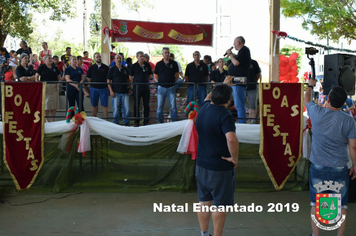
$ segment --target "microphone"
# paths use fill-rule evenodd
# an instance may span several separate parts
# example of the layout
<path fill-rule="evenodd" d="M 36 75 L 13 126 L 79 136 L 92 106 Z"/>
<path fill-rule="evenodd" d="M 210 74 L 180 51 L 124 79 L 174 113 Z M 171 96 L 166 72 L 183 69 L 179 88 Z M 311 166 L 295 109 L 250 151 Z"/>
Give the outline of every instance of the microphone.
<path fill-rule="evenodd" d="M 233 49 L 233 45 L 230 49 L 231 51 Z M 226 56 L 228 54 L 226 53 L 222 56 Z"/>

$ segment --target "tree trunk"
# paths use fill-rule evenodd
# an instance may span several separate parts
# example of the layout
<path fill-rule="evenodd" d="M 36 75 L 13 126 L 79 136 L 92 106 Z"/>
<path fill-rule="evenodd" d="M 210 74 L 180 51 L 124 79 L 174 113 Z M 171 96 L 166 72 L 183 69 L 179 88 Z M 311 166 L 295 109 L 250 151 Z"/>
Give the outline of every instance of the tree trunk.
<path fill-rule="evenodd" d="M 3 46 L 5 42 L 5 40 L 7 36 L 7 34 L 4 34 L 1 30 L 0 32 L 0 47 L 4 47 Z"/>

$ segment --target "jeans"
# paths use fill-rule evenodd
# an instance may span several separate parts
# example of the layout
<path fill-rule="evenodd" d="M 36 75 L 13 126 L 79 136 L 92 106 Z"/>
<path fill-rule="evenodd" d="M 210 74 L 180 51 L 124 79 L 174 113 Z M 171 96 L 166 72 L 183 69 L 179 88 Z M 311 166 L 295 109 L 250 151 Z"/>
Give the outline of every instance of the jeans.
<path fill-rule="evenodd" d="M 336 182 L 343 185 L 338 193 L 340 193 L 342 198 L 341 202 L 342 208 L 347 209 L 348 197 L 349 179 L 348 170 L 347 166 L 341 167 L 331 167 L 323 166 L 312 163 L 310 167 L 309 174 L 309 186 L 310 190 L 311 206 L 315 206 L 316 198 L 316 193 L 337 193 L 333 191 L 322 191 L 314 186 L 318 184 L 325 185 L 325 181 L 333 181 L 332 185 Z"/>
<path fill-rule="evenodd" d="M 237 86 L 232 86 L 233 90 L 233 95 L 236 111 L 237 109 L 237 114 L 238 118 L 246 118 L 245 98 L 245 89 L 246 87 L 235 85 Z M 246 123 L 246 119 L 238 119 L 238 123 Z"/>
<path fill-rule="evenodd" d="M 124 119 L 127 118 L 129 115 L 129 94 L 127 93 L 115 93 L 115 98 L 112 98 L 113 118 L 113 123 L 118 124 L 119 124 L 120 116 L 120 112 L 122 111 L 122 116 L 124 124 L 129 124 L 129 119 Z M 121 106 L 122 110 L 120 109 Z"/>
<path fill-rule="evenodd" d="M 69 107 L 75 106 L 75 102 L 77 103 L 77 107 L 79 110 L 80 111 L 84 111 L 84 107 L 83 103 L 84 99 L 84 95 L 83 92 L 80 93 L 74 86 L 68 84 L 67 87 L 67 97 L 69 105 Z M 80 101 L 81 99 L 81 103 Z M 80 95 L 81 93 L 81 96 Z"/>
<path fill-rule="evenodd" d="M 157 123 L 163 123 L 163 110 L 165 102 L 165 98 L 167 97 L 169 102 L 171 115 L 172 121 L 176 121 L 177 119 L 176 97 L 176 91 L 175 86 L 167 88 L 166 87 L 158 86 L 157 99 Z"/>
<path fill-rule="evenodd" d="M 174 85 L 175 89 L 177 89 L 182 85 L 183 81 L 180 77 L 179 77 L 176 82 L 176 83 L 175 87 Z"/>
<path fill-rule="evenodd" d="M 207 95 L 207 91 L 206 86 L 196 85 L 196 92 L 199 100 L 199 104 L 200 108 L 205 99 Z M 194 94 L 194 86 L 190 86 L 187 91 L 188 99 L 188 105 L 191 101 L 195 101 Z"/>
<path fill-rule="evenodd" d="M 149 110 L 150 94 L 150 90 L 148 89 L 149 90 L 145 90 L 137 91 L 137 93 L 134 89 L 134 117 L 139 118 L 140 118 L 140 113 L 139 111 L 140 103 L 141 97 L 143 101 L 144 115 L 144 125 L 150 124 L 149 123 L 149 116 L 150 108 Z M 137 125 L 140 123 L 140 119 L 136 119 L 135 122 L 136 126 Z"/>

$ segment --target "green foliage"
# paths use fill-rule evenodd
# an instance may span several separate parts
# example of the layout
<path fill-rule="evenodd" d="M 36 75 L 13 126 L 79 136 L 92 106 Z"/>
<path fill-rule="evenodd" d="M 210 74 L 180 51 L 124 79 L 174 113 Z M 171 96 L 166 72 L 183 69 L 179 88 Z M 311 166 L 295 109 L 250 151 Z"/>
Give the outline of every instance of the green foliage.
<path fill-rule="evenodd" d="M 302 57 L 304 54 L 304 49 L 302 48 L 297 47 L 289 45 L 287 45 L 280 49 L 280 54 L 288 57 L 293 53 L 295 52 L 299 54 L 299 57 L 297 59 L 297 64 L 298 68 L 301 68 L 302 62 Z"/>
<path fill-rule="evenodd" d="M 356 40 L 356 17 L 355 12 L 356 5 L 354 0 L 345 0 L 341 1 L 329 0 L 281 0 L 282 14 L 287 17 L 301 17 L 304 21 L 302 24 L 303 28 L 322 38 L 328 37 L 337 43 L 340 37 L 344 37 L 349 40 Z"/>
<path fill-rule="evenodd" d="M 0 0 L 0 46 L 3 46 L 5 40 L 8 33 L 12 37 L 22 38 L 27 40 L 29 36 L 33 31 L 32 21 L 33 23 L 33 17 L 32 13 L 35 12 L 43 13 L 46 12 L 51 12 L 50 20 L 64 20 L 64 17 L 69 17 L 71 18 L 75 16 L 76 12 L 74 6 L 75 0 L 50 0 L 52 1 L 42 0 Z"/>
<path fill-rule="evenodd" d="M 150 55 L 153 56 L 161 56 L 162 54 L 162 48 L 165 47 L 169 47 L 170 51 L 171 54 L 172 52 L 175 56 L 175 60 L 179 62 L 180 63 L 184 74 L 184 71 L 188 62 L 184 57 L 183 54 L 183 47 L 179 45 L 175 45 L 171 44 L 167 45 L 166 45 L 159 44 L 155 45 L 153 50 L 151 51 Z"/>
<path fill-rule="evenodd" d="M 93 44 L 95 45 L 89 45 L 89 47 L 87 51 L 88 51 L 89 55 L 89 57 L 93 59 L 94 58 L 94 54 L 97 52 L 101 52 L 101 46 L 97 44 Z"/>
<path fill-rule="evenodd" d="M 122 53 L 124 54 L 125 60 L 129 55 L 129 48 L 125 47 L 123 43 L 122 43 L 115 42 L 111 44 L 115 46 L 115 49 L 114 47 L 113 52 L 117 53 L 117 54 L 121 52 Z"/>
<path fill-rule="evenodd" d="M 90 32 L 91 36 L 89 40 L 89 45 L 94 45 L 101 42 L 101 35 L 102 31 L 101 26 L 101 9 L 102 3 L 101 5 L 101 0 L 94 0 L 94 12 L 96 13 L 92 13 L 89 17 L 90 27 Z M 153 8 L 153 7 L 152 3 L 151 5 L 148 0 L 120 0 L 122 1 L 118 1 L 118 6 L 119 4 L 121 10 L 125 8 L 125 7 L 129 9 L 126 10 L 137 11 L 138 13 L 139 8 L 144 7 Z M 111 18 L 115 19 L 120 17 L 117 13 L 119 11 L 114 3 L 114 1 L 111 1 Z M 127 55 L 126 53 L 125 56 Z"/>
<path fill-rule="evenodd" d="M 71 54 L 76 56 L 80 55 L 83 56 L 83 47 L 82 43 L 75 42 L 71 42 L 70 40 L 65 39 L 65 37 L 63 37 L 63 33 L 61 29 L 60 28 L 56 29 L 56 34 L 55 38 L 48 40 L 44 40 L 46 36 L 42 34 L 41 29 L 40 31 L 40 26 L 33 24 L 34 31 L 29 36 L 26 40 L 29 46 L 31 47 L 33 54 L 39 54 L 40 51 L 43 50 L 42 46 L 42 42 L 46 41 L 50 50 L 51 50 L 53 55 L 56 55 L 60 57 L 61 55 L 65 54 L 65 51 L 66 47 L 71 47 Z M 89 56 L 91 55 L 90 53 Z"/>

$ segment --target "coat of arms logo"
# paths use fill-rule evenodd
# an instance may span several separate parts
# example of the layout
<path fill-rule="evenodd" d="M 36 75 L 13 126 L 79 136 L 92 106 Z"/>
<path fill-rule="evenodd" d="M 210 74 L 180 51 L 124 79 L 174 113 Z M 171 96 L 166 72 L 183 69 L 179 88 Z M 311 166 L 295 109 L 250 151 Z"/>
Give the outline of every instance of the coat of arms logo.
<path fill-rule="evenodd" d="M 341 215 L 341 201 L 342 195 L 339 193 L 344 184 L 340 184 L 337 182 L 333 183 L 333 181 L 324 181 L 324 184 L 321 182 L 313 186 L 319 191 L 316 195 L 316 215 L 312 214 L 311 217 L 316 226 L 324 230 L 330 231 L 339 228 L 346 218 L 345 215 Z M 321 193 L 325 191 L 333 192 L 337 193 Z"/>
<path fill-rule="evenodd" d="M 118 32 L 122 35 L 124 35 L 128 33 L 127 26 L 127 22 L 120 22 L 119 27 L 119 28 Z"/>

